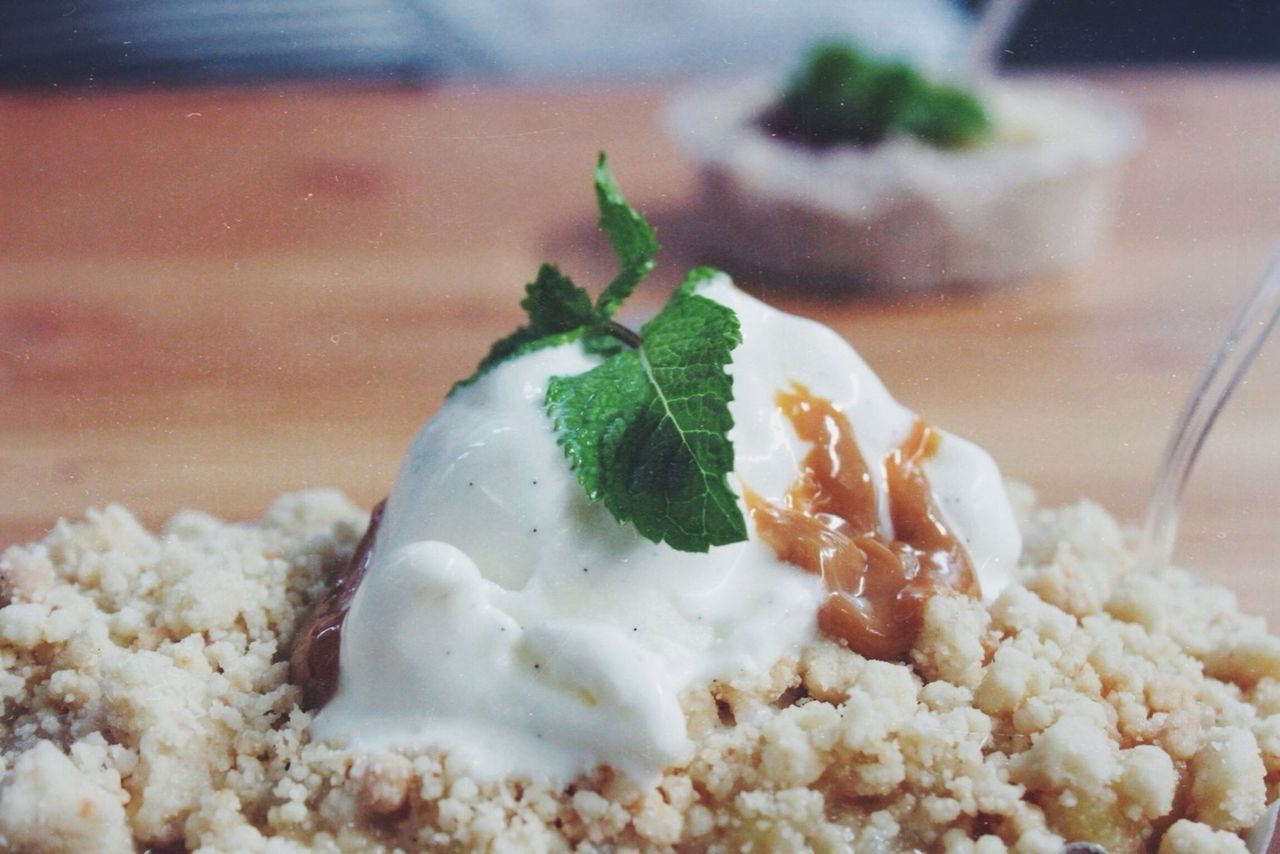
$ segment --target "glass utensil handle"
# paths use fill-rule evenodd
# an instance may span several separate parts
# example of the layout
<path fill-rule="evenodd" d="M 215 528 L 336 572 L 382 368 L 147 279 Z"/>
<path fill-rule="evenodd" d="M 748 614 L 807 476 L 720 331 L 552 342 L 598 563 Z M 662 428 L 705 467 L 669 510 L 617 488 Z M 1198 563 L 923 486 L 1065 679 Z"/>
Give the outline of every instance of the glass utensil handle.
<path fill-rule="evenodd" d="M 1280 318 L 1280 253 L 1279 249 L 1273 256 L 1266 271 L 1238 312 L 1226 336 L 1220 344 L 1185 404 L 1167 445 L 1149 499 L 1143 529 L 1143 559 L 1151 567 L 1164 567 L 1170 563 L 1177 528 L 1181 498 L 1192 467 L 1217 417 Z"/>
<path fill-rule="evenodd" d="M 1000 54 L 1027 4 L 1027 0 L 987 0 L 972 28 L 966 47 L 966 63 L 969 73 L 975 77 L 993 76 L 998 69 Z"/>

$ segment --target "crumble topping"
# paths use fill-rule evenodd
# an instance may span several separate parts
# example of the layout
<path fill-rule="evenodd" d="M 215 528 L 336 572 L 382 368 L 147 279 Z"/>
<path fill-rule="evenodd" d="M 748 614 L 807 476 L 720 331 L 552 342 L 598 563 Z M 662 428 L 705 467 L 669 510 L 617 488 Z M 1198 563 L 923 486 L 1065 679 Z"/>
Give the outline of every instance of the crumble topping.
<path fill-rule="evenodd" d="M 336 492 L 284 495 L 257 524 L 229 524 L 186 510 L 155 535 L 114 504 L 75 523 L 60 522 L 43 541 L 5 551 L 0 566 L 0 847 L 21 851 L 134 850 L 162 846 L 209 851 L 391 850 L 430 847 L 536 850 L 656 849 L 896 851 L 909 846 L 958 852 L 1055 851 L 1066 841 L 1095 841 L 1111 851 L 1245 851 L 1243 835 L 1280 793 L 1280 642 L 1259 619 L 1241 615 L 1231 594 L 1179 570 L 1136 571 L 1126 533 L 1096 505 L 1039 509 L 1025 489 L 1013 488 L 1026 544 L 1017 581 L 989 607 L 965 596 L 930 599 L 909 663 L 874 662 L 822 639 L 757 678 L 712 684 L 682 697 L 695 753 L 645 788 L 605 769 L 562 789 L 473 779 L 433 751 L 358 753 L 311 741 L 299 687 L 289 684 L 286 653 L 299 617 L 321 593 L 326 574 L 349 558 L 368 516 Z"/>

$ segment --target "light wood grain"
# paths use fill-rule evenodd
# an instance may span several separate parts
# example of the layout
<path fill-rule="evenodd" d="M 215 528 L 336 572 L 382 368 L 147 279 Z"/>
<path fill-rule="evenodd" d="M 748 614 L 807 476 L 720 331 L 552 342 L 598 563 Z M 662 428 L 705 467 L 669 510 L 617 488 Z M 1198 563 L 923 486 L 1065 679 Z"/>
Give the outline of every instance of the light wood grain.
<path fill-rule="evenodd" d="M 452 382 L 517 321 L 518 291 L 542 259 L 556 259 L 581 279 L 599 281 L 609 270 L 607 247 L 594 231 L 589 172 L 596 150 L 607 148 L 628 194 L 660 224 L 666 253 L 637 310 L 654 303 L 698 255 L 680 235 L 692 215 L 693 172 L 661 132 L 662 90 L 563 92 L 469 89 L 424 91 L 211 91 L 0 97 L 0 545 L 38 537 L 59 517 L 118 500 L 152 526 L 186 505 L 236 519 L 256 516 L 280 491 L 334 485 L 369 505 L 387 490 L 404 447 Z M 1006 470 L 1056 503 L 1089 495 L 1127 519 L 1139 513 L 1168 424 L 1232 312 L 1280 238 L 1280 73 L 1250 72 L 1111 74 L 1100 81 L 1130 98 L 1148 123 L 1148 145 L 1126 176 L 1116 240 L 1104 260 L 1078 274 L 979 297 L 948 297 L 901 305 L 838 302 L 791 294 L 745 276 L 773 301 L 831 324 L 855 344 L 899 398 L 931 419 L 988 447 Z M 1280 620 L 1277 515 L 1280 493 L 1280 345 L 1272 345 L 1224 417 L 1193 483 L 1179 556 L 1239 592 L 1250 610 Z"/>

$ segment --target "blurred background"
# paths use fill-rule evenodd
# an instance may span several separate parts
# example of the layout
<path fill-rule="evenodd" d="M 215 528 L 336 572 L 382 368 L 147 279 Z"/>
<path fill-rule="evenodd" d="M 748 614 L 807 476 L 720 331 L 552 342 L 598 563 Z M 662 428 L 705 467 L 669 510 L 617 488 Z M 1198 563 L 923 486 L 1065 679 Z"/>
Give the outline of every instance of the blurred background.
<path fill-rule="evenodd" d="M 984 0 L 861 0 L 857 2 L 755 3 L 750 14 L 728 0 L 668 0 L 659 4 L 575 0 L 194 0 L 9 0 L 0 7 L 0 80 L 13 86 L 65 86 L 160 85 L 277 79 L 417 83 L 481 76 L 519 75 L 524 79 L 667 79 L 696 71 L 777 66 L 819 35 L 848 34 L 872 40 L 878 49 L 930 61 L 944 60 L 963 39 L 967 17 L 982 7 Z M 1244 0 L 1041 0 L 1031 3 L 1005 48 L 1005 63 L 1012 68 L 1099 63 L 1114 66 L 1268 61 L 1280 57 L 1280 8 L 1276 3 Z"/>
<path fill-rule="evenodd" d="M 629 198 L 657 223 L 665 251 L 631 312 L 649 311 L 701 254 L 688 237 L 709 214 L 699 205 L 700 168 L 669 134 L 670 99 L 700 79 L 785 73 L 817 38 L 845 37 L 943 75 L 961 68 L 982 0 L 812 0 L 808 2 L 699 0 L 5 0 L 0 5 L 0 547 L 40 536 L 58 519 L 118 500 L 156 527 L 182 506 L 249 520 L 284 490 L 335 486 L 367 506 L 387 492 L 411 435 L 490 343 L 519 323 L 519 291 L 543 260 L 554 260 L 593 290 L 614 263 L 595 227 L 589 167 L 605 148 Z M 1142 124 L 1141 147 L 1117 174 L 1115 220 L 1101 255 L 1076 268 L 984 289 L 871 300 L 806 288 L 803 276 L 779 277 L 753 265 L 733 270 L 741 283 L 785 309 L 817 318 L 849 338 L 902 402 L 989 449 L 1009 476 L 1030 483 L 1051 503 L 1093 497 L 1128 522 L 1139 518 L 1167 432 L 1193 382 L 1280 236 L 1280 3 L 1239 0 L 1031 0 L 997 53 L 1003 73 L 1016 80 L 1090 86 L 1130 108 Z M 1279 614 L 1275 507 L 1280 504 L 1280 347 L 1271 344 L 1226 412 L 1193 479 L 1178 555 Z"/>

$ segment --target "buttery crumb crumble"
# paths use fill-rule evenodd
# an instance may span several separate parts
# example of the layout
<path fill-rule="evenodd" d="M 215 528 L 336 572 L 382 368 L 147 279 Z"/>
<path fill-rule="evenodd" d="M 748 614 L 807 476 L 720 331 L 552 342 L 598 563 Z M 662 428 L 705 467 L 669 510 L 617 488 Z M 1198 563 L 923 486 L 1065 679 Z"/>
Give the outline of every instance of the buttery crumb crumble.
<path fill-rule="evenodd" d="M 935 597 L 908 664 L 869 661 L 829 641 L 817 641 L 761 677 L 713 684 L 683 696 L 694 753 L 647 788 L 606 770 L 559 790 L 515 780 L 494 784 L 473 780 L 436 751 L 357 753 L 310 741 L 299 689 L 288 682 L 287 651 L 297 620 L 356 543 L 367 516 L 333 491 L 285 495 L 255 524 L 228 524 L 194 511 L 179 512 L 157 536 L 117 505 L 57 526 L 43 541 L 7 550 L 0 566 L 0 849 L 22 851 L 127 851 L 158 847 L 208 851 L 577 850 L 741 850 L 1055 852 L 1067 841 L 1095 841 L 1111 852 L 1245 851 L 1242 836 L 1280 793 L 1280 642 L 1259 619 L 1241 615 L 1231 594 L 1180 571 L 1136 571 L 1126 533 L 1097 505 L 1041 509 L 1024 488 L 1012 487 L 1026 544 L 1018 581 L 989 606 L 963 597 Z"/>

